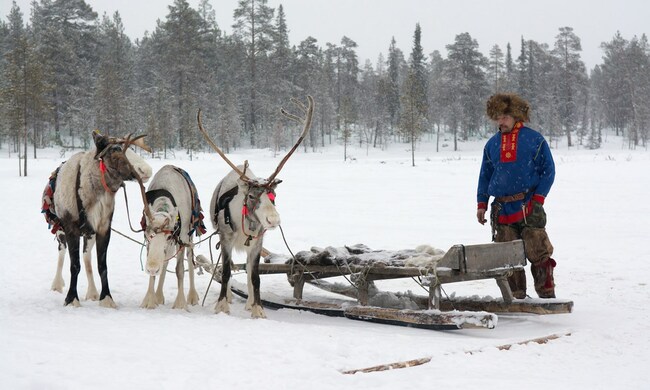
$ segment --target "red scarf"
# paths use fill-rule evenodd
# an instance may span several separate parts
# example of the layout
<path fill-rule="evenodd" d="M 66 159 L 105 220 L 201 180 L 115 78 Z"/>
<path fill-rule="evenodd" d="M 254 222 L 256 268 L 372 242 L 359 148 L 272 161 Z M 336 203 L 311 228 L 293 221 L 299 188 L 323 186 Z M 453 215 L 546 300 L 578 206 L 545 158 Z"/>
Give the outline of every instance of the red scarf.
<path fill-rule="evenodd" d="M 501 137 L 501 154 L 500 158 L 501 162 L 512 162 L 516 161 L 517 143 L 519 130 L 523 127 L 523 122 L 518 121 L 520 122 L 516 122 L 511 132 L 503 133 Z"/>

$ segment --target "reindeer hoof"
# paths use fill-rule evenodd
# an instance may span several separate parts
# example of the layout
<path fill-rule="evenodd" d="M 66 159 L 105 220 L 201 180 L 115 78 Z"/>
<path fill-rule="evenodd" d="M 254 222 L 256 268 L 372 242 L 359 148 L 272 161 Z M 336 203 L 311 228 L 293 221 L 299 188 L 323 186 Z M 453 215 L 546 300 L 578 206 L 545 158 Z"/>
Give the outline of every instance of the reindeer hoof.
<path fill-rule="evenodd" d="M 197 305 L 199 301 L 199 297 L 197 292 L 195 289 L 194 291 L 190 291 L 188 295 L 188 302 L 186 302 L 190 305 Z"/>
<path fill-rule="evenodd" d="M 87 292 L 85 299 L 88 300 L 92 301 L 96 301 L 99 299 L 99 295 L 96 289 L 93 291 L 89 289 Z"/>
<path fill-rule="evenodd" d="M 254 318 L 267 318 L 265 314 L 264 310 L 261 306 L 257 305 L 253 305 L 251 311 L 251 317 Z"/>
<path fill-rule="evenodd" d="M 61 277 L 60 279 L 56 279 L 52 282 L 51 289 L 52 291 L 56 291 L 60 293 L 64 292 L 63 291 L 63 287 L 65 286 L 65 283 L 63 279 Z"/>
<path fill-rule="evenodd" d="M 107 296 L 99 302 L 99 304 L 101 307 L 112 308 L 117 308 L 117 306 L 113 300 L 111 296 Z"/>
<path fill-rule="evenodd" d="M 217 314 L 222 312 L 226 314 L 230 314 L 229 304 L 228 303 L 226 299 L 221 299 L 223 300 L 218 301 L 216 305 L 215 306 L 215 313 Z"/>
<path fill-rule="evenodd" d="M 180 309 L 187 310 L 187 302 L 184 297 L 179 295 L 175 301 L 172 307 L 174 309 Z"/>
<path fill-rule="evenodd" d="M 150 309 L 154 309 L 158 307 L 158 304 L 155 299 L 151 296 L 147 295 L 144 299 L 140 306 L 141 308 Z"/>
<path fill-rule="evenodd" d="M 64 306 L 81 307 L 79 300 L 75 298 L 74 300 L 68 303 L 64 303 Z"/>

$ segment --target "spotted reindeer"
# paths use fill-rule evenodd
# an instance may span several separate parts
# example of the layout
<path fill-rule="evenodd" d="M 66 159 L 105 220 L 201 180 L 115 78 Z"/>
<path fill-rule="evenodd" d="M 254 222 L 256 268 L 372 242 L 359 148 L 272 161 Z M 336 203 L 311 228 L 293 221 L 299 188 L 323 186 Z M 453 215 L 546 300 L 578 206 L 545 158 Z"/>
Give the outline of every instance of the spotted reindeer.
<path fill-rule="evenodd" d="M 293 147 L 281 161 L 275 171 L 266 179 L 256 177 L 246 163 L 236 167 L 212 141 L 202 125 L 200 110 L 197 116 L 198 127 L 208 143 L 228 164 L 233 169 L 218 183 L 211 199 L 210 210 L 212 225 L 219 233 L 222 257 L 222 277 L 220 294 L 215 307 L 215 312 L 229 313 L 228 293 L 231 270 L 232 251 L 236 250 L 247 253 L 246 269 L 248 280 L 248 297 L 245 309 L 250 310 L 252 318 L 265 318 L 266 316 L 261 305 L 260 291 L 259 263 L 263 241 L 263 236 L 266 231 L 280 225 L 280 217 L 275 207 L 275 190 L 281 180 L 275 178 L 286 162 L 303 140 L 311 126 L 314 104 L 312 97 L 308 96 L 308 106 L 294 100 L 293 101 L 305 115 L 303 119 L 282 109 L 283 115 L 303 125 L 302 133 Z"/>
<path fill-rule="evenodd" d="M 159 170 L 153 178 L 146 194 L 147 203 L 142 222 L 145 234 L 147 252 L 146 271 L 149 275 L 149 285 L 141 307 L 152 309 L 164 303 L 163 288 L 168 261 L 176 257 L 176 270 L 178 293 L 172 308 L 187 309 L 187 305 L 196 305 L 198 301 L 198 295 L 194 282 L 193 235 L 200 236 L 206 231 L 203 223 L 200 202 L 196 188 L 187 172 L 177 167 L 170 165 L 166 165 Z M 189 288 L 187 299 L 184 293 L 184 262 L 186 250 L 188 257 Z M 155 277 L 159 276 L 158 287 L 154 293 Z"/>
<path fill-rule="evenodd" d="M 42 209 L 57 238 L 59 245 L 59 257 L 56 275 L 52 284 L 52 290 L 62 291 L 64 284 L 61 272 L 67 247 L 71 262 L 70 268 L 71 274 L 70 284 L 65 300 L 65 305 L 80 306 L 77 288 L 78 275 L 80 271 L 79 251 L 80 237 L 84 241 L 83 256 L 88 282 L 87 299 L 95 300 L 99 299 L 101 307 L 116 307 L 109 289 L 107 266 L 107 251 L 111 233 L 111 225 L 115 202 L 115 195 L 124 182 L 132 180 L 146 181 L 151 177 L 152 168 L 128 147 L 134 145 L 150 151 L 149 147 L 144 144 L 142 135 L 136 137 L 116 138 L 104 136 L 95 131 L 92 136 L 96 147 L 91 151 L 77 153 L 59 167 L 52 176 L 44 193 Z M 101 292 L 98 296 L 92 274 L 91 257 L 90 251 L 96 243 L 97 265 L 101 281 Z"/>

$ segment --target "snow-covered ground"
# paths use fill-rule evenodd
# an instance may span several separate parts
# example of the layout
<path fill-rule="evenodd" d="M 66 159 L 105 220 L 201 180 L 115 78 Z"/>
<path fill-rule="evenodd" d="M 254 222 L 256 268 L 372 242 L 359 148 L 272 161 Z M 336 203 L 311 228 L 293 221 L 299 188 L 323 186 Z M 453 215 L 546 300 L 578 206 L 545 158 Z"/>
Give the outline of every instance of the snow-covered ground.
<path fill-rule="evenodd" d="M 650 223 L 650 151 L 643 149 L 628 151 L 623 140 L 610 135 L 602 150 L 590 151 L 560 145 L 553 151 L 557 169 L 556 181 L 545 205 L 549 218 L 547 229 L 555 247 L 557 295 L 575 301 L 574 313 L 559 315 L 500 315 L 496 329 L 433 331 L 381 325 L 288 310 L 266 310 L 268 320 L 253 320 L 243 308 L 245 302 L 235 297 L 231 316 L 212 313 L 219 287 L 213 283 L 204 305 L 182 311 L 170 309 L 176 293 L 175 278 L 171 273 L 166 280 L 166 304 L 152 311 L 139 308 L 149 280 L 141 269 L 141 247 L 114 233 L 108 252 L 111 293 L 119 307 L 115 310 L 99 307 L 97 302 L 82 301 L 82 308 L 63 307 L 63 295 L 49 290 L 56 266 L 56 243 L 40 213 L 41 193 L 52 170 L 71 155 L 60 157 L 59 149 L 39 150 L 39 159 L 29 161 L 29 177 L 18 177 L 18 163 L 14 154 L 10 159 L 5 146 L 0 152 L 0 199 L 2 219 L 0 238 L 4 261 L 0 278 L 0 382 L 4 389 L 56 389 L 93 388 L 182 389 L 189 388 L 282 389 L 427 389 L 436 388 L 569 389 L 646 389 L 650 378 L 650 287 Z M 411 167 L 408 146 L 393 143 L 387 151 L 350 149 L 356 160 L 344 163 L 342 149 L 334 146 L 317 153 L 297 152 L 281 172 L 276 202 L 289 245 L 294 252 L 314 247 L 339 246 L 362 243 L 374 249 L 404 249 L 426 244 L 447 250 L 453 244 L 489 243 L 490 230 L 475 221 L 475 191 L 483 141 L 460 143 L 461 152 L 452 152 L 448 146 L 438 153 L 426 142 L 416 153 L 417 167 Z M 155 170 L 170 162 L 187 170 L 195 181 L 205 210 L 217 181 L 227 173 L 227 165 L 214 154 L 201 154 L 191 162 L 179 151 L 175 161 L 150 160 Z M 280 159 L 267 150 L 236 151 L 228 156 L 238 164 L 248 159 L 257 176 L 269 176 Z M 500 296 L 494 280 L 444 285 L 446 294 Z M 343 375 L 340 371 L 431 356 L 432 362 L 415 367 L 367 374 Z M 285 276 L 262 276 L 263 291 L 291 291 Z M 113 227 L 129 233 L 123 195 L 119 192 Z M 278 230 L 265 235 L 265 247 L 274 252 L 288 253 Z M 424 293 L 412 280 L 379 283 L 385 289 Z M 133 224 L 140 220 L 138 187 L 131 182 L 128 187 Z M 514 345 L 510 350 L 498 350 L 498 346 L 550 335 L 562 336 L 545 344 Z M 197 276 L 197 287 L 202 299 L 210 280 L 206 274 Z M 210 255 L 207 241 L 197 248 L 197 254 Z M 79 296 L 85 296 L 86 282 L 82 271 Z M 306 285 L 305 297 L 323 294 Z M 68 259 L 63 276 L 69 284 Z"/>

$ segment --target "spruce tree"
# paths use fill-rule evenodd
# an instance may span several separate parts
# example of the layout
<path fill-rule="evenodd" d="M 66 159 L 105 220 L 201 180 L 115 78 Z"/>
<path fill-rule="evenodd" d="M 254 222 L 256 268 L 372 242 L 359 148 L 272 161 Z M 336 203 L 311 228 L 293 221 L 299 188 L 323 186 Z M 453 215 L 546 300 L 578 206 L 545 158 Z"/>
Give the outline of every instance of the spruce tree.
<path fill-rule="evenodd" d="M 235 23 L 233 27 L 234 31 L 247 45 L 248 76 L 247 81 L 249 96 L 247 118 L 247 127 L 250 137 L 251 146 L 256 146 L 258 135 L 258 124 L 257 111 L 259 105 L 257 95 L 259 88 L 259 74 L 265 74 L 266 70 L 262 61 L 268 54 L 271 47 L 271 42 L 274 31 L 272 23 L 274 13 L 274 9 L 267 5 L 267 0 L 240 0 L 234 12 Z"/>

